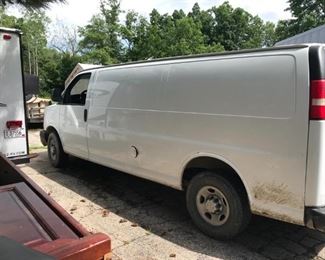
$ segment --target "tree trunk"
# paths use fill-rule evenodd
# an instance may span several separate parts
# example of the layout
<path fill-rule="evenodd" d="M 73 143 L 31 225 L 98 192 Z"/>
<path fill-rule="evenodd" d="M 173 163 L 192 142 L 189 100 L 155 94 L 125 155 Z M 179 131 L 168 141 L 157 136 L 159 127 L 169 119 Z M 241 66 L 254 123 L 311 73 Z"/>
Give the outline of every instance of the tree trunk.
<path fill-rule="evenodd" d="M 31 51 L 30 53 L 29 43 L 28 46 L 28 60 L 29 70 L 29 74 L 32 74 L 31 61 Z"/>
<path fill-rule="evenodd" d="M 38 51 L 36 46 L 35 60 L 36 75 L 38 76 L 39 72 L 38 61 Z"/>

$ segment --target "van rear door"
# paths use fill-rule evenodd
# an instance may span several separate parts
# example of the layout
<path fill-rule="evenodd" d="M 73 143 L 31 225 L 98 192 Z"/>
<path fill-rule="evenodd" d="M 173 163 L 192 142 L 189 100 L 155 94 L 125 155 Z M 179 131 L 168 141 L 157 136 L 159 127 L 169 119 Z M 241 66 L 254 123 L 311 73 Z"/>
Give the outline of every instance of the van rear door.
<path fill-rule="evenodd" d="M 19 31 L 5 28 L 0 28 L 0 152 L 4 154 L 11 159 L 16 159 L 26 157 L 28 153 L 25 111 L 22 67 L 20 41 L 20 35 Z"/>

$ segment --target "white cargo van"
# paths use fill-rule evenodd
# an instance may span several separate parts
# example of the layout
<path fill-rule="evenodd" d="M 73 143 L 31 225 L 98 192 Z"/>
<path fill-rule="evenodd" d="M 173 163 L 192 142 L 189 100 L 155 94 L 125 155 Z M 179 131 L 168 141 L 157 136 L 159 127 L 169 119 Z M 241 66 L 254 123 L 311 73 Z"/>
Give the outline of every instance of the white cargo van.
<path fill-rule="evenodd" d="M 0 153 L 2 153 L 16 163 L 28 162 L 28 148 L 25 111 L 25 100 L 23 80 L 22 55 L 21 48 L 21 35 L 19 31 L 12 29 L 4 28 L 0 28 Z"/>
<path fill-rule="evenodd" d="M 321 230 L 325 229 L 325 77 L 325 45 L 300 45 L 198 56 L 191 56 L 110 66 L 81 72 L 65 90 L 59 103 L 46 109 L 44 125 L 45 129 L 41 134 L 42 143 L 47 144 L 50 162 L 57 167 L 63 166 L 69 154 L 167 185 L 186 192 L 187 208 L 194 222 L 204 233 L 217 238 L 230 238 L 242 231 L 249 221 L 251 213 L 310 227 Z"/>

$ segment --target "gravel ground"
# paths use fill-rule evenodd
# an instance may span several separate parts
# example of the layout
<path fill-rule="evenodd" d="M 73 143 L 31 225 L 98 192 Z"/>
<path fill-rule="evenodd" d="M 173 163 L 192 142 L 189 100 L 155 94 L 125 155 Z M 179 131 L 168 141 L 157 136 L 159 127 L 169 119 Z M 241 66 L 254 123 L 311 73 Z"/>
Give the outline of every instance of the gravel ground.
<path fill-rule="evenodd" d="M 192 223 L 186 210 L 184 194 L 180 192 L 158 184 L 72 157 L 68 167 L 62 171 L 51 167 L 48 161 L 46 151 L 41 145 L 38 137 L 39 129 L 29 131 L 29 140 L 32 153 L 38 153 L 38 157 L 32 160 L 30 164 L 21 166 L 22 170 L 26 173 L 64 208 L 89 230 L 93 232 L 102 232 L 107 234 L 112 238 L 113 259 L 142 259 L 246 259 L 325 259 L 325 234 L 305 228 L 260 217 L 253 217 L 252 221 L 246 231 L 232 241 L 228 242 L 216 241 L 200 233 Z"/>

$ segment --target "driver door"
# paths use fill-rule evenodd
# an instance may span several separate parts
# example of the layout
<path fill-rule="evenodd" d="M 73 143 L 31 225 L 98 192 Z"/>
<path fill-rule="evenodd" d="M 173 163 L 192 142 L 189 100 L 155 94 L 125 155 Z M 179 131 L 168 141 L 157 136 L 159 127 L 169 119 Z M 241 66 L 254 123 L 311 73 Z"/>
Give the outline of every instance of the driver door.
<path fill-rule="evenodd" d="M 70 154 L 86 159 L 88 159 L 88 149 L 86 132 L 87 122 L 87 110 L 86 99 L 88 87 L 91 75 L 91 73 L 85 73 L 87 74 L 82 74 L 76 77 L 67 88 L 64 94 L 63 101 L 63 105 L 60 111 L 60 130 L 62 142 L 65 151 Z"/>

